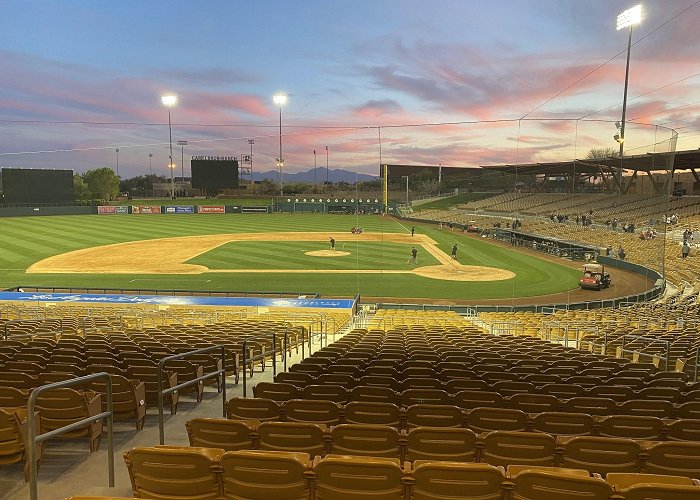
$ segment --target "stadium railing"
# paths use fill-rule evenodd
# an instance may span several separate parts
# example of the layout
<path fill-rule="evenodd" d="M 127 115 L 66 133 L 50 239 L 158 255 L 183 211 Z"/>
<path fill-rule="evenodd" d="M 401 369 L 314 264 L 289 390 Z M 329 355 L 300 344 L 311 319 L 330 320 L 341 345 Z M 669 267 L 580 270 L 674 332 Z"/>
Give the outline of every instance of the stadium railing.
<path fill-rule="evenodd" d="M 226 385 L 225 380 L 226 372 L 226 358 L 224 345 L 216 345 L 165 357 L 158 362 L 158 403 L 159 425 L 159 434 L 160 444 L 163 445 L 165 436 L 164 431 L 164 408 L 163 401 L 165 396 L 181 389 L 192 386 L 210 378 L 214 375 L 223 377 L 224 381 L 221 385 L 222 389 L 222 395 L 223 415 L 226 416 L 226 408 L 227 404 L 226 395 Z M 200 376 L 166 389 L 163 386 L 164 367 L 166 362 L 198 354 L 206 354 L 220 349 L 221 355 L 221 368 L 212 372 L 207 372 Z M 244 378 L 245 376 L 245 364 L 244 366 Z M 109 400 L 111 401 L 111 394 Z"/>
<path fill-rule="evenodd" d="M 38 387 L 32 391 L 29 397 L 27 407 L 27 426 L 28 438 L 27 461 L 29 465 L 30 500 L 38 500 L 37 481 L 36 445 L 58 435 L 80 428 L 97 421 L 107 418 L 108 462 L 109 487 L 115 487 L 114 456 L 112 384 L 111 377 L 108 373 L 102 372 Z M 36 426 L 35 422 L 36 416 L 34 411 L 37 399 L 40 394 L 49 390 L 74 386 L 96 379 L 106 379 L 107 410 L 91 417 L 85 418 L 62 427 L 36 436 Z"/>

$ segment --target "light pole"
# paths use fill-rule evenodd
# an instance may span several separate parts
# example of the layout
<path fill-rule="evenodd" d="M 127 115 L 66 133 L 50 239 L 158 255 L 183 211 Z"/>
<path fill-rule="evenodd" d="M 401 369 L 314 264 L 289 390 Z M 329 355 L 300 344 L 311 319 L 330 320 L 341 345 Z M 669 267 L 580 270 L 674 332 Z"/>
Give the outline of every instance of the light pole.
<path fill-rule="evenodd" d="M 171 199 L 175 199 L 174 192 L 174 171 L 175 165 L 173 164 L 172 141 L 171 111 L 171 109 L 177 102 L 177 96 L 173 95 L 166 95 L 162 97 L 162 102 L 168 109 L 169 140 L 169 162 L 168 166 L 170 170 L 171 178 Z"/>
<path fill-rule="evenodd" d="M 153 176 L 152 175 L 152 160 L 153 154 L 151 153 L 148 154 L 149 160 L 149 175 Z"/>
<path fill-rule="evenodd" d="M 327 145 L 325 146 L 326 156 L 326 169 L 327 173 L 326 180 L 326 184 L 328 184 L 329 180 L 329 166 L 328 168 L 329 162 L 328 160 L 329 156 L 329 150 Z"/>
<path fill-rule="evenodd" d="M 282 170 L 284 166 L 284 159 L 282 151 L 282 105 L 286 103 L 287 96 L 283 94 L 277 94 L 273 96 L 273 100 L 275 104 L 278 104 L 279 108 L 279 156 L 277 159 L 277 164 L 279 171 L 280 196 L 283 196 L 283 183 Z"/>
<path fill-rule="evenodd" d="M 248 142 L 250 146 L 250 178 L 252 190 L 254 191 L 253 169 L 253 146 L 255 142 L 254 139 L 248 139 Z"/>
<path fill-rule="evenodd" d="M 409 204 L 409 177 L 407 176 L 403 176 L 401 177 L 406 179 L 406 208 L 408 208 Z"/>
<path fill-rule="evenodd" d="M 182 177 L 181 182 L 184 182 L 184 146 L 189 144 L 187 140 L 178 140 L 176 144 L 181 146 L 181 163 L 182 161 L 181 168 L 181 173 Z"/>
<path fill-rule="evenodd" d="M 632 33 L 633 25 L 641 23 L 641 4 L 626 10 L 617 16 L 617 31 L 629 27 L 628 47 L 627 49 L 626 66 L 621 125 L 619 135 L 616 136 L 620 146 L 619 152 L 620 160 L 620 165 L 618 168 L 618 179 L 620 188 L 622 192 L 622 167 L 624 151 L 625 130 L 626 118 L 626 110 L 628 89 L 629 69 L 631 47 Z"/>
<path fill-rule="evenodd" d="M 116 155 L 116 176 L 119 177 L 119 148 L 117 148 L 115 149 Z"/>
<path fill-rule="evenodd" d="M 314 186 L 316 186 L 317 182 L 316 176 L 317 162 L 316 150 L 314 148 L 313 152 L 314 156 Z"/>

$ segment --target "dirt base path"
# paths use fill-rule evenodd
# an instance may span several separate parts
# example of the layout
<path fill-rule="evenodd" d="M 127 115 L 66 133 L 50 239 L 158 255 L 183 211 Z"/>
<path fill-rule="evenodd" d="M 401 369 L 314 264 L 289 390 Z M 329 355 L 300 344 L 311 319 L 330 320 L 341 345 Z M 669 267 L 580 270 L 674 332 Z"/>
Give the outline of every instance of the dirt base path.
<path fill-rule="evenodd" d="M 329 242 L 329 233 L 297 232 L 269 233 L 223 234 L 156 239 L 114 244 L 78 250 L 46 258 L 29 267 L 26 273 L 135 274 L 201 274 L 209 272 L 246 273 L 371 273 L 413 274 L 433 279 L 457 281 L 483 281 L 506 280 L 516 276 L 512 272 L 497 268 L 461 265 L 441 250 L 433 239 L 425 235 L 410 235 L 393 233 L 332 234 L 337 243 L 361 241 L 366 242 L 391 242 L 419 246 L 437 259 L 441 264 L 433 266 L 424 266 L 406 270 L 330 270 L 326 269 L 304 270 L 271 269 L 211 270 L 205 266 L 188 264 L 187 261 L 227 243 L 241 241 L 298 241 Z M 326 257 L 326 251 L 319 251 Z"/>

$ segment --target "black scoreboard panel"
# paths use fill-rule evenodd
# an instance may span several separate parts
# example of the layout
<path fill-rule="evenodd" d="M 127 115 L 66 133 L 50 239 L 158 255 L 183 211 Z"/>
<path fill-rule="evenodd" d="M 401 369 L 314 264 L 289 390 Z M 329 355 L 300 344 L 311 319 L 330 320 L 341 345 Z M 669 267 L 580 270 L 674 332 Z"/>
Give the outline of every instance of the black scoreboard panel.
<path fill-rule="evenodd" d="M 73 170 L 3 168 L 1 172 L 5 204 L 70 204 L 75 201 L 74 196 Z"/>
<path fill-rule="evenodd" d="M 195 189 L 203 189 L 208 193 L 212 194 L 225 189 L 235 189 L 239 187 L 239 165 L 237 159 L 226 160 L 192 159 L 191 163 L 192 179 L 192 187 Z"/>

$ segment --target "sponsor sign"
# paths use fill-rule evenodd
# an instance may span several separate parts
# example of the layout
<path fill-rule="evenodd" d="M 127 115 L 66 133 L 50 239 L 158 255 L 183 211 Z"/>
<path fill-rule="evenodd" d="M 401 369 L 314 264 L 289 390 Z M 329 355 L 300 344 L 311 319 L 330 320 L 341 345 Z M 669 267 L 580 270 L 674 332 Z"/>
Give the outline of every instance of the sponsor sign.
<path fill-rule="evenodd" d="M 194 206 L 166 206 L 165 209 L 165 213 L 172 214 L 182 214 L 184 213 L 189 214 L 194 213 Z"/>
<path fill-rule="evenodd" d="M 225 206 L 205 205 L 201 205 L 197 207 L 197 213 L 210 214 L 221 214 L 225 213 Z"/>
<path fill-rule="evenodd" d="M 161 206 L 132 206 L 132 214 L 161 214 Z"/>
<path fill-rule="evenodd" d="M 128 214 L 128 206 L 98 206 L 98 214 Z"/>
<path fill-rule="evenodd" d="M 149 296 L 98 294 L 80 294 L 29 292 L 0 292 L 0 301 L 29 301 L 36 302 L 77 303 L 147 304 L 164 305 L 168 306 L 177 305 L 256 307 L 284 307 L 307 308 L 348 309 L 353 307 L 354 303 L 353 299 L 314 299 L 292 298 L 240 297 L 173 296 Z"/>

